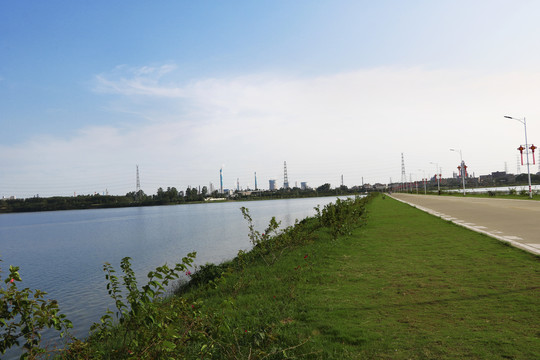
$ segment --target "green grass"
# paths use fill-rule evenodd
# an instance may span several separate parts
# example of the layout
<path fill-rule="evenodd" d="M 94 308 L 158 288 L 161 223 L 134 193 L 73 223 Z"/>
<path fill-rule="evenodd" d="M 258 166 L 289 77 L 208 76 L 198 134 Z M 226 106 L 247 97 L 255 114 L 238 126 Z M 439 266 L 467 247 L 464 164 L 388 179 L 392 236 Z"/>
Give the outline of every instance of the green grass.
<path fill-rule="evenodd" d="M 202 312 L 217 313 L 229 329 L 222 334 L 228 341 L 217 340 L 214 358 L 274 358 L 361 359 L 366 358 L 389 359 L 540 359 L 540 263 L 538 257 L 505 245 L 495 240 L 459 227 L 388 198 L 377 197 L 368 207 L 367 224 L 353 231 L 351 235 L 332 242 L 330 234 L 325 231 L 314 233 L 308 245 L 286 250 L 276 264 L 267 267 L 263 262 L 227 276 L 215 287 L 205 287 L 193 290 L 188 297 L 202 301 Z"/>
<path fill-rule="evenodd" d="M 175 328 L 170 339 L 177 347 L 167 358 L 249 359 L 540 359 L 540 258 L 483 235 L 472 232 L 387 197 L 379 196 L 367 204 L 367 212 L 349 234 L 335 239 L 331 229 L 319 227 L 317 219 L 308 219 L 288 235 L 295 241 L 268 243 L 274 252 L 256 251 L 242 255 L 245 265 L 239 259 L 220 266 L 210 266 L 193 276 L 194 281 L 181 295 L 161 303 L 164 319 L 173 320 L 179 326 L 164 328 L 164 334 Z M 121 326 L 107 342 L 95 337 L 84 343 L 77 343 L 61 358 L 70 359 L 80 358 L 97 359 L 152 358 L 146 351 L 130 356 L 129 347 L 122 346 Z M 159 343 L 150 331 L 147 341 L 137 347 L 147 349 Z"/>

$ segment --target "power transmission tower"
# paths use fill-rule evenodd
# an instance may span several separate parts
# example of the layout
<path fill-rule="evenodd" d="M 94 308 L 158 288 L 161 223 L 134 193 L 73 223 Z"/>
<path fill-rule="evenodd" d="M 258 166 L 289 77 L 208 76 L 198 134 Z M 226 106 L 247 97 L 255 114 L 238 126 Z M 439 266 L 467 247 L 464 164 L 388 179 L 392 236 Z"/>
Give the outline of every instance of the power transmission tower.
<path fill-rule="evenodd" d="M 401 153 L 401 179 L 402 187 L 407 181 L 406 172 L 405 170 L 404 155 L 405 154 Z"/>
<path fill-rule="evenodd" d="M 138 194 L 141 189 L 140 183 L 139 168 L 137 164 L 136 167 L 136 194 Z"/>
<path fill-rule="evenodd" d="M 287 168 L 286 161 L 284 161 L 284 189 L 289 189 L 289 183 L 288 179 Z"/>

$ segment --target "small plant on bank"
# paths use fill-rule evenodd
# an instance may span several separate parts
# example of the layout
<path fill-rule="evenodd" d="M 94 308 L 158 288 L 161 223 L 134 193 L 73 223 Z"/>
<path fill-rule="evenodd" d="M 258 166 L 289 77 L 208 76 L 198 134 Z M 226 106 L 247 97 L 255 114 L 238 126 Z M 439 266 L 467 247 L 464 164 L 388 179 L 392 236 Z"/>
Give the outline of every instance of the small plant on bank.
<path fill-rule="evenodd" d="M 165 264 L 148 273 L 148 282 L 140 290 L 128 256 L 121 260 L 122 277 L 122 284 L 111 264 L 106 263 L 103 268 L 106 277 L 109 296 L 115 301 L 116 313 L 108 310 L 99 323 L 94 324 L 91 328 L 92 333 L 91 339 L 103 343 L 109 343 L 119 355 L 124 354 L 126 358 L 166 358 L 175 351 L 177 347 L 194 334 L 185 331 L 186 324 L 179 324 L 178 319 L 193 322 L 195 318 L 190 314 L 195 307 L 190 307 L 184 299 L 176 298 L 173 306 L 169 306 L 161 300 L 171 282 L 179 278 L 181 274 L 188 273 L 196 254 L 195 252 L 189 254 L 172 268 Z M 125 295 L 121 288 L 121 284 L 125 288 Z M 104 352 L 111 352 L 110 347 Z"/>
<path fill-rule="evenodd" d="M 26 288 L 19 290 L 16 283 L 22 281 L 18 266 L 9 266 L 9 276 L 3 281 L 6 287 L 0 286 L 0 327 L 2 331 L 0 335 L 0 353 L 4 354 L 6 350 L 15 346 L 21 346 L 22 340 L 22 352 L 20 359 L 34 358 L 40 354 L 47 354 L 47 349 L 40 347 L 41 333 L 45 328 L 52 328 L 60 332 L 61 337 L 68 335 L 68 329 L 72 328 L 72 324 L 64 314 L 59 313 L 59 307 L 57 301 L 45 299 L 46 292 Z"/>
<path fill-rule="evenodd" d="M 264 256 L 269 253 L 270 253 L 274 250 L 276 243 L 275 241 L 271 241 L 274 236 L 278 235 L 278 230 L 280 222 L 276 221 L 275 217 L 272 217 L 270 221 L 268 226 L 262 234 L 259 231 L 255 230 L 252 219 L 249 213 L 249 209 L 245 207 L 241 207 L 241 211 L 245 220 L 248 222 L 249 232 L 248 238 L 249 237 L 251 242 L 256 250 L 261 256 L 264 261 L 268 265 L 276 261 L 276 256 L 269 260 Z"/>
<path fill-rule="evenodd" d="M 350 198 L 343 200 L 338 198 L 335 203 L 326 204 L 322 210 L 321 210 L 319 206 L 315 207 L 316 217 L 319 221 L 321 226 L 330 228 L 333 240 L 336 240 L 339 235 L 350 234 L 351 230 L 359 221 L 361 216 L 364 212 L 364 208 L 365 202 L 364 198 L 356 197 L 354 199 Z"/>

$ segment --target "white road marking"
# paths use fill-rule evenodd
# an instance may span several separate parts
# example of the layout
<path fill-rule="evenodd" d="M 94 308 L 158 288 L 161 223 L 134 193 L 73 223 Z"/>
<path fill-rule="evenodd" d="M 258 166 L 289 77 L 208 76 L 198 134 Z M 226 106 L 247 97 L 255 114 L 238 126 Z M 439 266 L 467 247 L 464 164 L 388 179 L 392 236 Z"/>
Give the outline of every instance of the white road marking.
<path fill-rule="evenodd" d="M 520 237 L 516 236 L 503 236 L 507 239 L 512 240 L 524 240 Z"/>

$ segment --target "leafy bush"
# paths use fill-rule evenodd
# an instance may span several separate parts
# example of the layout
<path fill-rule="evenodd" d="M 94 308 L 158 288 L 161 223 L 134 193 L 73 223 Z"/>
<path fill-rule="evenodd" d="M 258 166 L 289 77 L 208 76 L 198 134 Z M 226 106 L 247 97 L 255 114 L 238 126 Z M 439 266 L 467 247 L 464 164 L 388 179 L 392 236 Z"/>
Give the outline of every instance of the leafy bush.
<path fill-rule="evenodd" d="M 122 277 L 122 285 L 113 268 L 108 262 L 104 265 L 103 269 L 106 275 L 108 293 L 115 302 L 116 312 L 108 310 L 99 323 L 94 324 L 91 328 L 91 341 L 106 345 L 101 354 L 93 352 L 92 356 L 108 354 L 113 347 L 120 358 L 127 357 L 152 359 L 157 358 L 168 358 L 184 342 L 194 334 L 184 332 L 186 324 L 178 320 L 182 319 L 191 323 L 195 321 L 193 310 L 183 299 L 179 298 L 171 304 L 161 301 L 168 285 L 182 274 L 188 271 L 197 253 L 189 254 L 172 268 L 166 265 L 161 266 L 148 273 L 148 282 L 140 290 L 128 256 L 121 260 Z M 72 353 L 77 353 L 81 356 L 81 344 L 76 344 L 71 349 Z M 121 285 L 125 288 L 125 293 L 121 290 Z"/>
<path fill-rule="evenodd" d="M 359 222 L 363 213 L 366 200 L 363 198 L 357 196 L 353 199 L 349 198 L 342 200 L 338 198 L 335 203 L 326 204 L 322 210 L 318 206 L 315 208 L 316 212 L 316 216 L 322 226 L 329 227 L 331 231 L 334 241 L 340 235 L 349 234 L 355 224 Z"/>
<path fill-rule="evenodd" d="M 3 281 L 6 287 L 0 286 L 0 327 L 2 331 L 0 335 L 0 353 L 4 354 L 10 347 L 21 346 L 22 340 L 22 352 L 20 359 L 34 358 L 39 354 L 46 353 L 46 349 L 41 347 L 41 333 L 46 328 L 51 328 L 59 331 L 61 338 L 68 334 L 68 329 L 72 328 L 72 324 L 64 315 L 59 313 L 58 303 L 54 300 L 45 299 L 46 292 L 25 288 L 19 291 L 17 283 L 22 281 L 18 266 L 9 266 L 9 276 Z"/>
<path fill-rule="evenodd" d="M 199 267 L 194 273 L 190 273 L 186 274 L 191 277 L 189 281 L 190 286 L 194 286 L 202 284 L 205 284 L 220 278 L 223 274 L 224 271 L 223 266 L 217 265 L 210 263 L 204 265 Z"/>
<path fill-rule="evenodd" d="M 268 260 L 265 255 L 270 254 L 276 248 L 277 242 L 271 239 L 277 235 L 278 235 L 278 230 L 280 223 L 276 221 L 275 217 L 272 217 L 270 221 L 268 226 L 263 233 L 258 232 L 260 231 L 255 230 L 252 219 L 249 213 L 249 209 L 245 207 L 241 207 L 241 211 L 244 217 L 248 223 L 249 233 L 248 237 L 253 245 L 256 253 L 265 261 L 268 266 L 271 263 L 275 262 L 276 258 L 274 255 L 273 259 Z"/>

